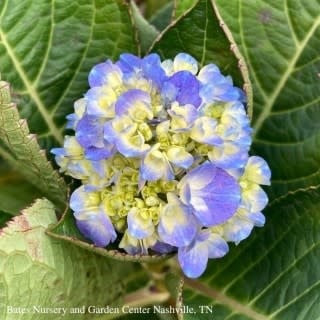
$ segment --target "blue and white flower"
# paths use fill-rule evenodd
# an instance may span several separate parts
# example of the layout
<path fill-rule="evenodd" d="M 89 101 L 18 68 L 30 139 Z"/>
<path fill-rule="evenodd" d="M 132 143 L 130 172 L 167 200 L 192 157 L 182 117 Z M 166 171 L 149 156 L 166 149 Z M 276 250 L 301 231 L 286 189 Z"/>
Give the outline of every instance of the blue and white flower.
<path fill-rule="evenodd" d="M 185 53 L 180 53 L 175 57 L 162 62 L 157 54 L 151 54 L 141 58 L 131 54 L 122 54 L 116 63 L 108 60 L 93 67 L 88 78 L 90 89 L 74 104 L 74 113 L 67 116 L 67 127 L 75 131 L 74 136 L 65 136 L 64 147 L 51 150 L 61 171 L 79 181 L 83 184 L 73 192 L 70 199 L 70 205 L 80 232 L 97 247 L 105 247 L 118 239 L 120 249 L 132 255 L 140 254 L 177 252 L 179 263 L 185 275 L 191 278 L 199 277 L 205 270 L 209 259 L 221 258 L 229 252 L 228 241 L 237 244 L 247 238 L 255 226 L 262 227 L 266 221 L 262 211 L 268 203 L 267 195 L 260 185 L 269 185 L 271 176 L 269 167 L 261 157 L 249 156 L 252 130 L 246 110 L 246 97 L 242 90 L 234 86 L 231 77 L 223 75 L 217 65 L 210 64 L 201 68 L 195 58 Z"/>

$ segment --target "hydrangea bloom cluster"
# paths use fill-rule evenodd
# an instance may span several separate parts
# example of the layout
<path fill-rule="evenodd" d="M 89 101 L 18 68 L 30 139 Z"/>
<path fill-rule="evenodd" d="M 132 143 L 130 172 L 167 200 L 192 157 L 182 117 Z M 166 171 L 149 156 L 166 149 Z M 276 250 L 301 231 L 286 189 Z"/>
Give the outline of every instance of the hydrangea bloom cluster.
<path fill-rule="evenodd" d="M 89 75 L 90 88 L 81 100 L 75 101 L 74 112 L 68 116 L 68 127 L 75 131 L 75 136 L 65 136 L 64 147 L 52 149 L 62 172 L 82 181 L 82 185 L 71 194 L 70 204 L 80 231 L 97 246 L 104 247 L 115 241 L 119 241 L 119 247 L 131 254 L 147 254 L 152 251 L 160 253 L 177 252 L 179 262 L 185 275 L 194 279 L 204 272 L 209 258 L 220 258 L 228 252 L 228 242 L 238 243 L 248 237 L 254 226 L 264 226 L 265 218 L 261 211 L 267 204 L 267 196 L 260 186 L 270 184 L 270 169 L 262 158 L 248 155 L 251 142 L 251 127 L 245 108 L 245 96 L 241 89 L 234 86 L 231 78 L 223 75 L 215 64 L 209 64 L 200 69 L 197 61 L 188 54 L 180 53 L 172 60 L 161 61 L 157 54 L 151 54 L 143 58 L 123 53 L 115 64 L 109 60 L 94 66 Z"/>

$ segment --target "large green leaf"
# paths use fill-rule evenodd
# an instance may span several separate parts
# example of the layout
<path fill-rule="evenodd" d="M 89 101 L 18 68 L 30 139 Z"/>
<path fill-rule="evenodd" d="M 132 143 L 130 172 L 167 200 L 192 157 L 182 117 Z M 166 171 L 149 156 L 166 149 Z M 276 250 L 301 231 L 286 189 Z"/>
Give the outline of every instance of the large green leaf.
<path fill-rule="evenodd" d="M 103 256 L 117 260 L 124 261 L 144 262 L 155 263 L 165 260 L 173 255 L 165 254 L 161 255 L 157 254 L 151 255 L 131 255 L 127 254 L 123 251 L 120 251 L 115 248 L 111 247 L 105 248 L 97 247 L 92 244 L 89 239 L 85 239 L 78 230 L 76 226 L 75 220 L 71 212 L 67 211 L 62 217 L 60 221 L 56 224 L 51 226 L 47 231 L 48 235 L 49 235 L 55 238 L 63 240 L 85 249 Z"/>
<path fill-rule="evenodd" d="M 254 152 L 266 158 L 272 169 L 272 187 L 269 193 L 272 198 L 286 193 L 287 191 L 320 183 L 320 125 L 320 99 L 319 95 L 320 89 L 319 71 L 320 67 L 319 53 L 320 41 L 320 0 L 294 0 L 250 1 L 236 0 L 232 1 L 216 0 L 218 6 L 225 20 L 231 29 L 240 48 L 246 59 L 254 86 Z"/>
<path fill-rule="evenodd" d="M 195 4 L 197 0 L 175 0 L 175 4 L 176 8 L 175 13 L 175 18 L 177 18 L 179 17 L 183 14 Z"/>
<path fill-rule="evenodd" d="M 21 175 L 16 172 L 11 170 L 6 167 L 2 168 L 2 165 L 0 171 L 0 210 L 10 214 L 10 216 L 19 214 L 22 209 L 29 205 L 37 198 L 41 196 L 40 191 L 21 177 Z M 2 215 L 0 212 L 0 216 Z"/>
<path fill-rule="evenodd" d="M 57 222 L 53 206 L 48 200 L 38 200 L 32 207 L 24 211 L 22 215 L 15 217 L 5 229 L 1 230 L 0 237 L 0 318 L 5 320 L 14 319 L 56 319 L 63 316 L 50 313 L 41 314 L 34 311 L 33 306 L 40 307 L 62 307 L 67 308 L 67 313 L 64 319 L 74 319 L 74 315 L 70 314 L 72 308 L 92 305 L 101 307 L 121 305 L 124 288 L 129 274 L 135 271 L 131 263 L 124 264 L 105 259 L 74 246 L 52 239 L 44 233 L 49 224 Z M 29 308 L 26 314 L 10 313 L 9 307 Z M 92 319 L 94 314 L 85 315 L 77 314 L 77 319 Z"/>
<path fill-rule="evenodd" d="M 139 44 L 140 49 L 142 54 L 145 54 L 148 50 L 152 44 L 159 33 L 157 29 L 146 20 L 143 16 L 139 8 L 135 3 L 135 2 L 131 0 L 130 3 L 131 8 L 134 21 L 137 29 Z"/>
<path fill-rule="evenodd" d="M 10 88 L 8 82 L 0 81 L 0 146 L 0 155 L 17 171 L 21 172 L 29 182 L 36 186 L 39 190 L 62 209 L 67 205 L 65 203 L 66 199 L 67 187 L 63 179 L 59 176 L 58 172 L 54 170 L 51 164 L 47 159 L 44 151 L 40 149 L 35 135 L 30 134 L 28 126 L 26 121 L 20 119 L 16 105 L 11 102 Z M 19 192 L 23 191 L 20 187 L 12 189 L 13 190 L 18 203 L 21 196 Z M 32 196 L 31 192 L 35 188 L 30 188 L 26 193 Z M 5 190 L 10 192 L 10 186 Z M 33 200 L 37 194 L 37 191 L 33 196 Z M 22 199 L 26 196 L 22 194 Z M 10 210 L 4 209 L 8 211 L 12 211 L 12 207 Z M 8 198 L 3 201 L 8 201 Z"/>
<path fill-rule="evenodd" d="M 116 59 L 121 52 L 136 52 L 135 36 L 127 6 L 123 0 L 47 0 L 2 0 L 0 4 L 0 71 L 5 79 L 12 83 L 16 101 L 20 107 L 21 118 L 27 118 L 31 132 L 37 132 L 41 143 L 47 149 L 53 144 L 61 144 L 63 140 L 63 133 L 66 115 L 72 111 L 73 102 L 82 96 L 87 87 L 87 75 L 92 66 L 108 58 Z"/>
<path fill-rule="evenodd" d="M 13 216 L 9 213 L 2 211 L 0 211 L 0 228 L 3 228 L 6 224 L 12 217 Z"/>
<path fill-rule="evenodd" d="M 320 309 L 320 270 L 319 266 L 320 246 L 320 188 L 296 192 L 273 202 L 266 211 L 268 223 L 264 228 L 257 230 L 251 238 L 232 248 L 228 256 L 220 260 L 211 261 L 205 274 L 200 280 L 185 280 L 184 304 L 195 309 L 198 315 L 185 314 L 183 319 L 247 320 L 251 319 L 258 320 L 286 320 L 290 319 L 305 320 L 314 320 L 319 319 Z M 203 307 L 208 313 L 201 313 L 201 306 L 212 307 L 212 314 L 207 308 Z"/>
<path fill-rule="evenodd" d="M 155 43 L 151 50 L 160 54 L 164 58 L 173 58 L 178 52 L 185 52 L 194 56 L 199 62 L 201 66 L 210 63 L 214 63 L 219 66 L 223 73 L 227 75 L 231 75 L 236 85 L 243 87 L 247 93 L 248 101 L 249 113 L 251 113 L 252 101 L 251 87 L 245 63 L 233 40 L 233 37 L 222 20 L 213 2 L 209 0 L 198 0 L 183 14 L 169 27 Z"/>
<path fill-rule="evenodd" d="M 155 26 L 157 30 L 161 31 L 165 29 L 172 21 L 174 17 L 175 11 L 175 5 L 173 1 L 170 1 L 167 3 L 161 8 L 152 15 L 149 20 L 151 24 Z"/>

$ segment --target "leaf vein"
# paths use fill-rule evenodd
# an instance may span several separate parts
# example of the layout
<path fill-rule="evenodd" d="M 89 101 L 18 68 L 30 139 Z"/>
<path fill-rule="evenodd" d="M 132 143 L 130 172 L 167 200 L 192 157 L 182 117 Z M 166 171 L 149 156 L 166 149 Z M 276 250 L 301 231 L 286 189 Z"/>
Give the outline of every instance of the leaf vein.
<path fill-rule="evenodd" d="M 242 0 L 239 0 L 238 12 L 239 28 L 239 33 L 241 41 L 242 45 L 243 44 L 242 48 L 246 57 L 246 61 L 249 68 L 250 73 L 254 79 L 255 80 L 254 82 L 257 86 L 263 98 L 266 102 L 267 98 L 267 94 L 263 88 L 261 83 L 256 73 L 254 68 L 253 68 L 251 59 L 248 53 L 247 47 L 245 41 L 243 25 L 243 15 Z"/>
<path fill-rule="evenodd" d="M 25 71 L 22 67 L 12 48 L 6 38 L 6 36 L 0 28 L 0 35 L 1 41 L 6 49 L 8 56 L 11 58 L 12 62 L 16 69 L 20 77 L 36 106 L 43 118 L 52 134 L 57 141 L 62 144 L 63 138 L 54 122 L 53 122 L 40 97 L 39 96 L 37 91 L 33 88 L 32 84 L 29 79 L 26 75 Z"/>
<path fill-rule="evenodd" d="M 291 32 L 293 36 L 294 41 L 297 47 L 299 44 L 299 42 L 296 34 L 293 27 L 293 23 L 288 4 L 288 0 L 285 0 L 284 3 L 284 10 L 288 21 L 288 25 Z"/>
<path fill-rule="evenodd" d="M 240 273 L 225 287 L 224 288 L 222 292 L 225 293 L 240 279 L 251 270 L 261 261 L 266 257 L 267 257 L 270 252 L 281 242 L 290 231 L 300 220 L 304 218 L 301 214 L 291 225 L 289 225 L 287 229 L 282 232 L 280 236 L 276 239 L 268 249 L 264 251 L 262 255 L 258 256 L 260 257 L 252 263 Z M 259 234 L 262 235 L 263 233 Z"/>
<path fill-rule="evenodd" d="M 54 24 L 54 17 L 55 13 L 54 8 L 55 4 L 55 0 L 51 0 L 51 13 L 50 26 L 49 37 L 47 46 L 43 61 L 42 60 L 42 64 L 34 81 L 33 82 L 33 86 L 36 87 L 40 79 L 43 72 L 48 61 L 53 42 Z"/>
<path fill-rule="evenodd" d="M 185 285 L 190 289 L 194 290 L 202 295 L 206 296 L 219 301 L 233 310 L 236 310 L 237 312 L 255 320 L 266 320 L 268 319 L 266 315 L 259 313 L 253 309 L 248 307 L 247 305 L 241 303 L 210 286 L 210 287 L 198 281 L 192 280 L 185 278 Z"/>
<path fill-rule="evenodd" d="M 295 267 L 297 263 L 305 258 L 311 252 L 318 246 L 320 245 L 320 242 L 318 242 L 313 244 L 306 251 L 302 256 L 297 259 L 296 259 L 284 270 L 280 273 L 258 294 L 255 298 L 248 302 L 249 307 L 250 306 L 252 305 L 275 285 L 286 273 Z"/>
<path fill-rule="evenodd" d="M 284 87 L 292 72 L 295 66 L 305 47 L 315 32 L 320 22 L 320 16 L 319 16 L 307 33 L 304 39 L 297 48 L 297 50 L 288 64 L 286 71 L 285 71 L 270 97 L 269 97 L 268 101 L 264 107 L 263 111 L 260 114 L 254 126 L 255 131 L 254 132 L 253 137 L 256 137 L 264 122 L 269 115 L 272 110 L 272 108 L 278 97 Z"/>
<path fill-rule="evenodd" d="M 92 40 L 95 21 L 95 18 L 97 11 L 96 12 L 95 0 L 92 0 L 91 2 L 93 6 L 93 10 L 91 23 L 90 28 L 90 33 L 87 42 L 86 46 L 83 51 L 82 55 L 77 67 L 74 71 L 72 76 L 68 84 L 62 92 L 60 97 L 56 104 L 55 105 L 52 110 L 51 115 L 53 117 L 66 95 L 66 94 L 73 83 L 73 82 L 81 67 L 85 59 L 89 49 L 90 45 L 90 41 Z"/>

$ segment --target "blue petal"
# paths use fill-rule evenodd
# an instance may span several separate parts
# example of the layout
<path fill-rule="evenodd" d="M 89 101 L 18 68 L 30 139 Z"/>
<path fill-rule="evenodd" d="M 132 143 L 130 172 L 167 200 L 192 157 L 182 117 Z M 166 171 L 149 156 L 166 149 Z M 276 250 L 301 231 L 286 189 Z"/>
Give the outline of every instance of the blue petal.
<path fill-rule="evenodd" d="M 154 251 L 159 253 L 164 254 L 170 253 L 176 250 L 176 248 L 166 243 L 165 243 L 158 241 L 157 241 L 155 245 L 152 247 L 150 248 Z"/>
<path fill-rule="evenodd" d="M 200 90 L 200 95 L 204 102 L 209 103 L 215 101 L 223 101 L 227 102 L 232 101 L 242 101 L 243 99 L 243 95 L 242 91 L 238 88 L 232 86 L 232 85 L 225 83 L 221 83 L 223 84 L 210 84 L 203 86 Z"/>
<path fill-rule="evenodd" d="M 98 193 L 94 192 L 90 193 L 85 191 L 84 186 L 80 186 L 82 187 L 77 188 L 72 194 L 70 198 L 70 207 L 73 211 L 78 212 L 84 211 L 88 208 L 96 208 L 100 203 L 100 198 Z"/>
<path fill-rule="evenodd" d="M 153 234 L 155 228 L 153 222 L 151 218 L 143 218 L 137 209 L 131 209 L 128 214 L 127 217 L 128 227 L 128 231 L 131 236 L 136 238 L 138 239 L 142 239 L 147 237 Z"/>
<path fill-rule="evenodd" d="M 98 148 L 102 148 L 104 147 L 103 136 L 103 127 L 99 118 L 91 117 L 87 115 L 85 115 L 78 123 L 76 130 L 76 137 L 81 146 L 85 148 L 91 147 L 93 146 Z"/>
<path fill-rule="evenodd" d="M 102 148 L 90 147 L 85 150 L 85 158 L 89 160 L 93 160 L 96 161 L 109 158 L 116 152 L 114 145 L 106 143 L 104 147 Z"/>
<path fill-rule="evenodd" d="M 206 242 L 208 249 L 208 254 L 209 258 L 220 258 L 224 256 L 228 253 L 229 249 L 227 242 L 219 235 L 214 233 L 211 233 Z"/>
<path fill-rule="evenodd" d="M 147 92 L 137 89 L 131 89 L 120 95 L 116 103 L 115 107 L 115 111 L 118 116 L 129 115 L 134 121 L 136 117 L 134 113 L 141 113 L 145 114 L 145 117 L 141 119 L 137 119 L 143 121 L 145 118 L 152 119 L 153 115 L 151 107 L 151 100 L 150 96 Z"/>
<path fill-rule="evenodd" d="M 190 136 L 192 139 L 198 142 L 217 146 L 222 145 L 223 141 L 217 134 L 217 128 L 218 122 L 214 119 L 210 117 L 202 116 L 197 119 L 194 124 L 191 131 Z"/>
<path fill-rule="evenodd" d="M 216 65 L 212 64 L 208 64 L 201 69 L 199 73 L 198 78 L 202 83 L 214 82 L 217 83 L 217 82 L 221 82 L 221 78 L 223 77 L 223 82 L 224 78 L 221 74 L 220 70 Z"/>
<path fill-rule="evenodd" d="M 240 101 L 245 102 L 246 98 L 244 92 L 240 89 L 233 86 L 232 78 L 228 76 L 226 77 L 222 75 L 219 69 L 216 65 L 210 64 L 201 69 L 199 73 L 198 78 L 202 84 L 200 91 L 200 95 L 205 103 L 211 103 L 215 101 Z"/>
<path fill-rule="evenodd" d="M 88 115 L 92 116 L 109 118 L 113 118 L 115 114 L 114 105 L 117 97 L 116 94 L 111 87 L 94 87 L 89 90 L 85 95 L 86 104 L 87 106 L 86 110 Z"/>
<path fill-rule="evenodd" d="M 160 215 L 160 219 L 158 227 L 158 232 L 161 240 L 173 246 L 180 247 L 186 246 L 190 244 L 194 238 L 197 232 L 198 225 L 196 220 L 192 214 L 191 208 L 178 202 L 179 203 L 168 204 L 163 208 Z"/>
<path fill-rule="evenodd" d="M 115 240 L 117 236 L 109 217 L 101 210 L 91 211 L 86 213 L 86 217 L 82 218 L 81 216 L 77 215 L 76 220 L 76 224 L 80 231 L 84 236 L 92 241 L 96 246 L 100 247 L 104 247 Z"/>
<path fill-rule="evenodd" d="M 180 193 L 181 198 L 185 203 L 186 199 L 186 194 L 189 193 L 190 199 L 190 203 L 194 210 L 194 215 L 196 216 L 203 226 L 210 227 L 224 222 L 234 215 L 240 203 L 240 189 L 239 185 L 233 177 L 223 170 L 214 166 L 213 164 L 207 162 L 190 171 L 179 183 Z M 205 175 L 207 179 L 203 179 Z"/>
<path fill-rule="evenodd" d="M 66 128 L 69 129 L 75 129 L 75 128 L 77 124 L 78 118 L 76 114 L 74 113 L 70 114 L 66 116 L 67 121 Z"/>
<path fill-rule="evenodd" d="M 121 82 L 122 73 L 119 67 L 111 62 L 112 61 L 108 60 L 106 62 L 98 64 L 90 71 L 88 79 L 90 87 L 99 87 L 105 85 L 110 85 L 113 87 L 120 85 L 122 81 Z"/>
<path fill-rule="evenodd" d="M 174 70 L 177 71 L 188 71 L 192 73 L 194 75 L 196 75 L 198 71 L 198 61 L 188 54 L 184 53 L 179 53 L 174 59 L 173 64 Z"/>
<path fill-rule="evenodd" d="M 143 73 L 146 78 L 151 80 L 154 84 L 156 84 L 158 88 L 162 88 L 161 87 L 163 83 L 167 78 L 165 72 L 161 66 L 161 61 L 159 55 L 155 54 L 151 54 L 149 55 L 148 55 L 142 59 L 142 67 Z"/>
<path fill-rule="evenodd" d="M 179 71 L 171 76 L 168 81 L 169 85 L 173 85 L 175 87 L 176 91 L 174 99 L 172 102 L 177 101 L 182 105 L 191 104 L 195 106 L 195 107 L 199 107 L 201 103 L 201 99 L 199 95 L 199 82 L 193 74 L 188 71 Z"/>
<path fill-rule="evenodd" d="M 221 145 L 217 146 L 219 145 L 214 146 L 213 150 L 208 153 L 208 157 L 213 164 L 221 168 L 226 170 L 233 169 L 242 169 L 245 165 L 247 161 L 248 157 L 248 148 L 244 148 L 232 142 L 225 142 Z"/>
<path fill-rule="evenodd" d="M 224 237 L 227 241 L 231 241 L 236 243 L 237 244 L 248 237 L 250 234 L 254 226 L 252 222 L 242 219 L 238 217 L 233 217 L 228 223 L 224 225 L 223 232 Z"/>
<path fill-rule="evenodd" d="M 139 157 L 143 155 L 149 150 L 150 146 L 144 143 L 144 137 L 138 132 L 136 135 L 132 136 L 126 136 L 122 135 L 116 140 L 116 144 L 118 151 L 122 154 L 127 157 Z"/>
<path fill-rule="evenodd" d="M 50 154 L 51 153 L 57 156 L 65 156 L 67 155 L 65 149 L 63 148 L 53 148 L 50 150 Z"/>
<path fill-rule="evenodd" d="M 143 155 L 150 149 L 149 145 L 145 144 L 145 140 L 143 136 L 137 129 L 137 124 L 132 121 L 128 116 L 124 115 L 125 116 L 117 117 L 111 121 L 106 122 L 104 129 L 104 137 L 110 144 L 115 144 L 117 148 L 120 153 L 127 157 L 138 157 Z"/>
<path fill-rule="evenodd" d="M 250 213 L 248 214 L 248 218 L 253 222 L 255 226 L 259 227 L 263 227 L 265 223 L 266 220 L 264 215 L 260 212 L 256 212 L 258 213 Z"/>
<path fill-rule="evenodd" d="M 265 160 L 261 158 L 256 156 L 253 156 L 248 159 L 244 174 L 246 179 L 257 184 L 270 185 L 271 173 L 270 169 L 268 165 Z"/>
<path fill-rule="evenodd" d="M 120 58 L 117 64 L 124 73 L 129 73 L 137 71 L 140 69 L 141 69 L 141 59 L 138 57 L 132 54 L 128 54 L 126 53 L 120 55 Z"/>
<path fill-rule="evenodd" d="M 189 104 L 183 106 L 179 106 L 177 103 L 173 103 L 171 107 L 172 108 L 167 111 L 171 118 L 172 118 L 171 123 L 171 129 L 175 131 L 184 131 L 190 128 L 191 127 L 198 116 L 198 111 L 193 105 Z"/>
<path fill-rule="evenodd" d="M 251 189 L 247 190 L 246 190 L 242 193 L 243 201 L 246 207 L 247 208 L 252 212 L 259 212 L 264 209 L 268 202 L 268 198 L 265 192 L 258 185 L 254 185 Z"/>
<path fill-rule="evenodd" d="M 71 129 L 75 129 L 78 122 L 82 117 L 84 114 L 86 107 L 86 103 L 84 98 L 82 98 L 75 101 L 74 106 L 74 110 L 75 112 L 66 116 L 66 118 L 68 121 L 66 127 L 67 128 Z"/>
<path fill-rule="evenodd" d="M 181 267 L 185 275 L 190 278 L 197 278 L 202 275 L 205 270 L 207 266 L 208 260 L 208 250 L 207 246 L 203 243 L 199 242 L 195 242 L 191 246 L 183 247 L 178 249 L 178 260 Z"/>

